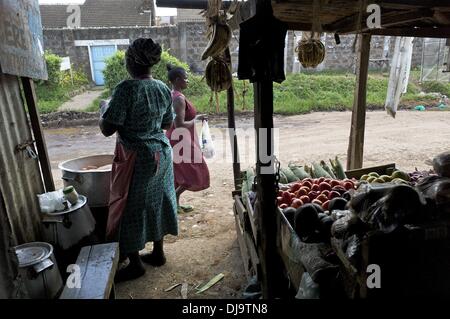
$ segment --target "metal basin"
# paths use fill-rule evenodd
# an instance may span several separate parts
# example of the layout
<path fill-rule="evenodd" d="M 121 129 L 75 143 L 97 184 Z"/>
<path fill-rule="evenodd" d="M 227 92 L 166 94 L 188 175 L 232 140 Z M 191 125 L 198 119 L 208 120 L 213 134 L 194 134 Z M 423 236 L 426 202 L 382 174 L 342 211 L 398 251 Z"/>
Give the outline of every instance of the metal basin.
<path fill-rule="evenodd" d="M 62 172 L 62 178 L 65 186 L 73 185 L 78 193 L 87 197 L 90 207 L 104 207 L 108 206 L 109 200 L 110 188 L 111 168 L 90 170 L 82 170 L 90 166 L 101 167 L 107 165 L 112 164 L 114 155 L 93 155 L 95 156 L 90 156 L 73 159 L 60 163 L 58 167 Z"/>

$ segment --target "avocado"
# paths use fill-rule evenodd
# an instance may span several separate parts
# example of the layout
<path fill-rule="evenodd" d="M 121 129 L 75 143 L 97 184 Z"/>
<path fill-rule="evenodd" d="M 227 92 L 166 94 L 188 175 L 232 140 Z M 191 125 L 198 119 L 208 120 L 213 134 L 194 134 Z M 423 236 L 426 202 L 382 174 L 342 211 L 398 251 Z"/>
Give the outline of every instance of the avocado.
<path fill-rule="evenodd" d="M 398 178 L 402 179 L 406 181 L 409 181 L 410 179 L 409 175 L 407 173 L 400 171 L 396 171 L 394 172 L 393 172 L 391 176 L 392 178 L 393 179 Z"/>
<path fill-rule="evenodd" d="M 379 178 L 379 174 L 375 172 L 372 172 L 367 175 L 372 176 L 377 178 L 378 176 Z"/>
<path fill-rule="evenodd" d="M 374 176 L 370 176 L 367 180 L 367 182 L 371 183 L 375 181 L 373 180 L 375 180 L 378 178 Z"/>
<path fill-rule="evenodd" d="M 380 178 L 376 178 L 373 182 L 374 183 L 385 183 L 385 181 L 384 180 Z"/>
<path fill-rule="evenodd" d="M 362 175 L 360 179 L 361 180 L 367 180 L 370 176 L 367 174 L 363 175 Z"/>
<path fill-rule="evenodd" d="M 385 182 L 391 182 L 392 178 L 392 177 L 387 175 L 383 175 L 379 177 L 381 179 Z"/>

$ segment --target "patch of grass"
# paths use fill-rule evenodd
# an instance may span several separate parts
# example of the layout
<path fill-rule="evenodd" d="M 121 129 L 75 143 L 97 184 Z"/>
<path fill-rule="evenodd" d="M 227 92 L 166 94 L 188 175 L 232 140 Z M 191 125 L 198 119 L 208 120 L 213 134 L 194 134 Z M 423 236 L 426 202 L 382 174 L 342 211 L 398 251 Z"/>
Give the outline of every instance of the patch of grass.
<path fill-rule="evenodd" d="M 35 84 L 36 94 L 38 102 L 39 112 L 42 113 L 46 113 L 55 112 L 62 104 L 70 99 L 70 92 L 79 89 L 79 87 L 63 86 L 49 86 L 45 84 Z"/>
<path fill-rule="evenodd" d="M 425 93 L 440 93 L 447 96 L 450 96 L 450 83 L 434 81 L 427 81 L 422 83 L 422 87 Z"/>
<path fill-rule="evenodd" d="M 99 109 L 99 105 L 101 100 L 104 99 L 108 99 L 110 95 L 110 94 L 109 90 L 104 90 L 100 96 L 93 100 L 87 108 L 82 111 L 89 112 L 97 112 Z"/>

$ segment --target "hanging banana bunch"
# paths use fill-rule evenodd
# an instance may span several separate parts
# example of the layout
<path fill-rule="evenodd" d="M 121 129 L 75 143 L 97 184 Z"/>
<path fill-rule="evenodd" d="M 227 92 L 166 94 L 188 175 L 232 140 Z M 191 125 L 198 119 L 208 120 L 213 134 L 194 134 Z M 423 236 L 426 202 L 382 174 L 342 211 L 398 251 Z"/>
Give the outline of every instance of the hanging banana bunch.
<path fill-rule="evenodd" d="M 232 36 L 232 32 L 226 21 L 226 12 L 222 12 L 220 9 L 222 5 L 222 0 L 208 0 L 208 9 L 202 13 L 206 18 L 206 25 L 208 30 L 207 35 L 209 41 L 202 55 L 202 60 L 219 55 L 227 48 Z"/>

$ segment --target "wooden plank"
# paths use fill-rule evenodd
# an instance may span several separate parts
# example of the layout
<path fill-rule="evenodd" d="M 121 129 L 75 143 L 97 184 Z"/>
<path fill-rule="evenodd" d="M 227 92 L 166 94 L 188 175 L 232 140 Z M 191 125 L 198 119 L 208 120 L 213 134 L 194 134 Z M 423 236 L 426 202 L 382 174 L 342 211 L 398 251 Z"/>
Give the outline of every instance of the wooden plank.
<path fill-rule="evenodd" d="M 227 91 L 227 108 L 228 126 L 233 162 L 233 167 L 234 185 L 236 190 L 238 187 L 240 176 L 240 171 L 239 154 L 237 138 L 236 131 L 235 119 L 235 115 L 234 108 L 235 110 L 234 95 L 234 88 L 233 83 Z M 231 54 L 230 53 L 229 46 L 225 51 L 225 56 L 231 72 L 232 68 Z"/>
<path fill-rule="evenodd" d="M 255 213 L 253 209 L 249 198 L 247 196 L 245 199 L 245 204 L 247 208 L 247 213 L 254 240 L 257 243 L 258 235 L 256 223 Z"/>
<path fill-rule="evenodd" d="M 55 187 L 49 159 L 46 146 L 45 139 L 43 132 L 37 105 L 37 99 L 35 91 L 34 86 L 33 80 L 29 78 L 21 77 L 25 97 L 27 104 L 31 122 L 33 133 L 36 143 L 37 150 L 45 187 L 46 192 L 54 191 Z"/>
<path fill-rule="evenodd" d="M 156 6 L 159 7 L 173 8 L 188 9 L 207 9 L 208 1 L 209 0 L 156 0 Z M 222 4 L 222 8 L 227 8 L 231 5 L 232 1 L 230 0 L 223 0 Z"/>
<path fill-rule="evenodd" d="M 112 287 L 113 287 L 114 277 L 118 265 L 119 255 L 119 248 L 118 243 L 110 243 L 104 244 L 83 247 L 81 250 L 76 263 L 80 267 L 81 275 L 81 288 L 71 288 L 65 287 L 61 295 L 60 299 L 108 299 L 111 293 Z"/>
<path fill-rule="evenodd" d="M 250 266 L 251 260 L 248 251 L 246 243 L 244 237 L 244 231 L 242 225 L 241 225 L 239 217 L 235 207 L 234 206 L 235 214 L 235 224 L 238 242 L 240 248 L 241 256 L 243 262 L 245 274 L 248 281 L 251 279 L 250 268 L 251 270 L 251 264 Z"/>
<path fill-rule="evenodd" d="M 359 40 L 358 59 L 355 94 L 352 115 L 351 127 L 347 157 L 347 170 L 361 168 L 363 164 L 363 155 L 366 111 L 366 100 L 367 80 L 369 60 L 370 50 L 370 44 L 371 36 L 366 34 L 361 34 Z"/>
<path fill-rule="evenodd" d="M 430 27 L 420 27 L 416 28 L 406 27 L 393 28 L 379 29 L 373 29 L 369 31 L 370 34 L 375 35 L 403 36 L 414 37 L 418 37 L 441 38 L 450 38 L 450 27 L 442 26 L 437 26 L 436 28 Z"/>
<path fill-rule="evenodd" d="M 396 25 L 414 22 L 422 20 L 433 17 L 435 11 L 428 9 L 421 9 L 421 10 L 406 12 L 397 11 L 383 12 L 381 16 L 381 27 L 385 28 Z M 363 32 L 372 30 L 367 25 L 367 17 L 371 14 L 364 12 L 360 17 L 359 13 L 350 16 L 343 19 L 337 21 L 329 25 L 325 26 L 325 30 L 331 30 L 340 34 L 352 32 Z"/>

